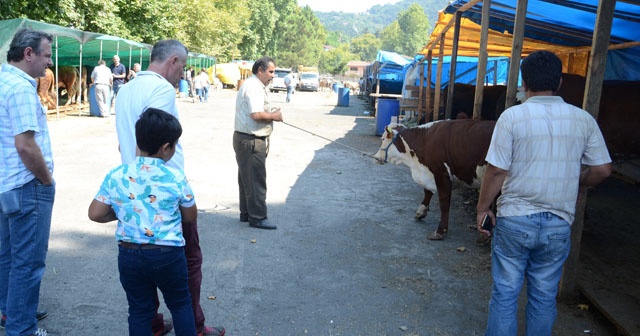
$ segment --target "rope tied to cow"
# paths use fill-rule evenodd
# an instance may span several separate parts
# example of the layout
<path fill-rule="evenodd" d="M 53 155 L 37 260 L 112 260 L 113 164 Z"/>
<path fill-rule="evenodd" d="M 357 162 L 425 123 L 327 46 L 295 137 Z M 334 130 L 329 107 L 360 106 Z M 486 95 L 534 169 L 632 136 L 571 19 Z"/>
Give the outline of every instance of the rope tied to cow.
<path fill-rule="evenodd" d="M 305 129 L 300 127 L 283 121 L 282 123 L 286 125 L 299 130 L 320 138 L 325 140 L 331 143 L 334 143 L 350 149 L 355 151 L 365 156 L 377 159 L 373 154 L 369 153 L 363 151 L 348 145 L 329 138 L 323 136 Z"/>

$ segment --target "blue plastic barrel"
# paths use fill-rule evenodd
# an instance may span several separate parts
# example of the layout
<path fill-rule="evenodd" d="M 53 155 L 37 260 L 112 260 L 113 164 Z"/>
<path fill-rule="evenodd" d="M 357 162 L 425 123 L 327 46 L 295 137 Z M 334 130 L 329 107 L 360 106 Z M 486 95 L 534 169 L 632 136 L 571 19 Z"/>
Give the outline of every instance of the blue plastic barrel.
<path fill-rule="evenodd" d="M 342 106 L 347 107 L 349 106 L 349 99 L 350 89 L 348 88 L 341 87 L 339 88 L 338 89 L 338 106 Z"/>
<path fill-rule="evenodd" d="M 95 89 L 95 85 L 92 85 L 89 89 L 89 111 L 91 116 L 101 116 L 99 107 L 97 101 Z M 111 101 L 111 97 L 112 95 L 110 90 L 107 96 L 107 113 L 110 113 L 111 107 L 110 109 L 109 104 Z"/>
<path fill-rule="evenodd" d="M 90 116 L 101 116 L 99 107 L 97 101 L 95 90 L 95 85 L 92 85 L 89 89 L 89 108 Z M 111 101 L 112 92 L 110 91 L 108 92 L 106 106 L 107 104 L 107 113 L 111 113 L 110 103 Z"/>
<path fill-rule="evenodd" d="M 188 84 L 187 80 L 181 79 L 179 83 L 179 92 L 182 93 L 188 93 Z"/>
<path fill-rule="evenodd" d="M 90 115 L 93 116 L 100 116 L 100 112 L 97 103 L 95 91 L 95 86 L 92 85 L 89 89 L 89 95 Z"/>
<path fill-rule="evenodd" d="M 400 105 L 398 100 L 394 99 L 389 99 L 379 98 L 377 103 L 378 105 L 376 114 L 375 131 L 375 135 L 379 136 L 383 134 L 386 126 L 390 124 L 393 116 L 398 117 L 400 110 Z"/>
<path fill-rule="evenodd" d="M 334 83 L 332 83 L 332 89 L 334 93 L 338 93 L 338 88 L 341 87 L 340 83 L 336 82 Z"/>

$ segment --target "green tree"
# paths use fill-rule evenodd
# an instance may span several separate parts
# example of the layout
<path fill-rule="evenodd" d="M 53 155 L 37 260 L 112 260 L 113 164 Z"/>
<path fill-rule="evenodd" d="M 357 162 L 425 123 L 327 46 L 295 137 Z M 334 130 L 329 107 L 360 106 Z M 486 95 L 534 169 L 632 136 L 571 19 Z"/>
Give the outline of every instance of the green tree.
<path fill-rule="evenodd" d="M 245 30 L 244 23 L 249 21 L 250 13 L 246 0 L 182 0 L 184 8 L 180 15 L 181 28 L 175 38 L 181 41 L 190 49 L 206 54 L 216 56 L 220 62 L 226 62 L 240 56 L 238 46 L 244 36 Z"/>
<path fill-rule="evenodd" d="M 154 43 L 160 39 L 175 36 L 179 28 L 178 15 L 182 9 L 182 4 L 177 1 L 154 0 L 138 1 L 115 0 L 111 2 L 107 2 L 100 0 L 47 0 L 31 1 L 22 0 L 18 1 L 0 1 L 0 17 L 7 18 L 17 18 L 22 17 L 86 31 L 111 35 L 147 43 Z"/>
<path fill-rule="evenodd" d="M 297 4 L 297 0 L 268 0 L 268 2 L 272 4 L 275 10 L 278 14 L 278 16 L 272 36 L 267 45 L 267 54 L 277 60 L 278 59 L 282 44 L 280 43 L 281 37 L 286 35 L 289 30 L 297 28 L 293 24 L 295 21 L 289 16 L 293 16 L 299 8 Z"/>
<path fill-rule="evenodd" d="M 182 28 L 180 13 L 184 10 L 184 3 L 180 1 L 169 1 L 151 0 L 139 1 L 117 0 L 111 3 L 107 2 L 107 8 L 115 5 L 116 11 L 113 13 L 122 21 L 123 25 L 122 30 L 127 32 L 122 34 L 115 32 L 110 33 L 114 35 L 127 38 L 140 42 L 152 44 L 162 39 L 172 38 L 176 36 Z M 94 20 L 93 24 L 96 28 L 96 30 L 105 32 L 110 31 L 109 26 L 100 20 Z M 100 0 L 95 2 L 103 4 L 106 2 Z M 98 10 L 105 10 L 96 8 Z"/>
<path fill-rule="evenodd" d="M 429 36 L 430 26 L 428 19 L 424 12 L 423 8 L 417 4 L 413 4 L 407 9 L 399 13 L 397 22 L 398 22 L 402 37 L 399 44 L 399 48 L 396 52 L 406 55 L 415 55 L 424 45 Z"/>
<path fill-rule="evenodd" d="M 373 61 L 381 47 L 382 43 L 375 35 L 371 34 L 365 34 L 353 38 L 350 44 L 350 52 L 358 56 L 359 60 L 368 61 Z"/>
<path fill-rule="evenodd" d="M 343 74 L 346 70 L 348 62 L 357 58 L 357 56 L 349 52 L 349 48 L 347 44 L 345 44 L 338 47 L 339 48 L 332 49 L 323 53 L 320 59 L 319 66 L 319 70 L 324 73 L 329 73 L 335 75 Z"/>
<path fill-rule="evenodd" d="M 381 49 L 387 51 L 400 52 L 402 45 L 402 33 L 400 29 L 400 26 L 397 20 L 395 20 L 389 25 L 384 28 L 380 34 L 381 44 Z"/>
<path fill-rule="evenodd" d="M 294 27 L 283 33 L 278 42 L 278 56 L 275 58 L 279 66 L 295 68 L 299 65 L 312 66 L 317 66 L 319 61 L 326 35 L 324 29 L 310 7 L 306 6 L 303 9 L 296 8 L 293 15 L 287 17 L 285 25 L 290 27 Z"/>
<path fill-rule="evenodd" d="M 248 3 L 251 14 L 248 25 L 246 28 L 246 33 L 238 47 L 240 50 L 242 59 L 251 60 L 257 59 L 263 55 L 267 54 L 269 42 L 272 40 L 276 22 L 279 16 L 273 4 L 259 0 L 249 0 Z"/>

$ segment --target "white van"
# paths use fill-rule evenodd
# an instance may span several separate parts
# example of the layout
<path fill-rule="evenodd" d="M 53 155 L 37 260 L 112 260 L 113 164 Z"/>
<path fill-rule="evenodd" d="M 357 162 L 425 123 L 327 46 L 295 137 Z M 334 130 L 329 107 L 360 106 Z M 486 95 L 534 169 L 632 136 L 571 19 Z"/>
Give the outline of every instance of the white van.
<path fill-rule="evenodd" d="M 276 68 L 275 71 L 275 75 L 270 84 L 269 83 L 269 88 L 270 92 L 285 91 L 286 93 L 287 89 L 287 88 L 284 82 L 284 77 L 286 77 L 290 72 L 291 74 L 291 69 L 283 68 Z"/>
<path fill-rule="evenodd" d="M 301 91 L 307 90 L 317 92 L 319 87 L 319 74 L 316 72 L 301 72 L 298 84 L 298 89 Z"/>

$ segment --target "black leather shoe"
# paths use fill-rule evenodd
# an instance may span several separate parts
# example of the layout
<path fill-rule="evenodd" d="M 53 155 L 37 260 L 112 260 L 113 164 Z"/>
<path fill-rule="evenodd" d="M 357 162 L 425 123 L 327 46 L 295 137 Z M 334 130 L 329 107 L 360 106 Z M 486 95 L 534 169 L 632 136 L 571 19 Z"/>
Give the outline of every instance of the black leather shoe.
<path fill-rule="evenodd" d="M 262 229 L 273 230 L 277 229 L 277 226 L 269 223 L 269 221 L 265 218 L 254 223 L 250 223 L 250 227 L 252 227 Z"/>
<path fill-rule="evenodd" d="M 244 223 L 249 222 L 249 218 L 248 214 L 240 214 L 240 218 L 239 221 Z"/>

